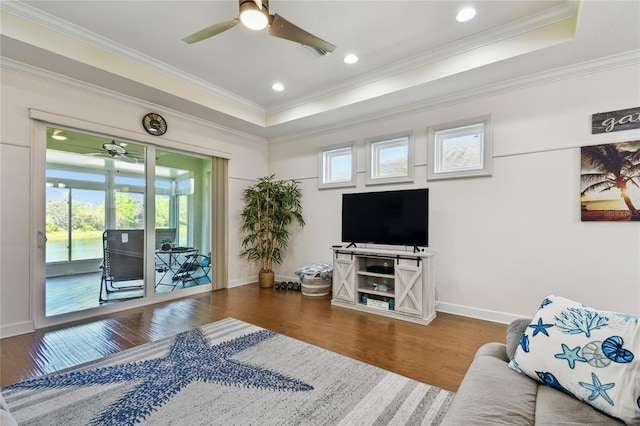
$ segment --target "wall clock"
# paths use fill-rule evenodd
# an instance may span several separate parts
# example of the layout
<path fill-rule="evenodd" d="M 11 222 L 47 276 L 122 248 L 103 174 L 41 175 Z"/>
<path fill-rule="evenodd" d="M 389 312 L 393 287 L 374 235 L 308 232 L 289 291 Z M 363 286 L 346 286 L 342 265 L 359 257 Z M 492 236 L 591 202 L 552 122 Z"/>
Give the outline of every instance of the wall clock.
<path fill-rule="evenodd" d="M 155 136 L 159 136 L 164 134 L 167 130 L 167 124 L 164 118 L 158 114 L 154 113 L 147 113 L 143 118 L 142 123 L 145 130 L 150 134 Z"/>

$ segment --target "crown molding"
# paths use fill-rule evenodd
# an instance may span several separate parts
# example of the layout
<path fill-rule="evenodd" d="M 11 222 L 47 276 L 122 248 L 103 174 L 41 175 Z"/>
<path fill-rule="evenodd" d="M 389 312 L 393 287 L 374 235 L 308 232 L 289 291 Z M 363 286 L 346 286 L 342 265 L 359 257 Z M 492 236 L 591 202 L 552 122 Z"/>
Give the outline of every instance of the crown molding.
<path fill-rule="evenodd" d="M 0 9 L 33 23 L 99 49 L 148 68 L 177 80 L 185 82 L 210 95 L 224 99 L 246 109 L 265 115 L 265 108 L 260 105 L 197 77 L 187 74 L 183 71 L 141 53 L 104 37 L 98 35 L 74 24 L 37 9 L 20 1 L 1 1 Z"/>
<path fill-rule="evenodd" d="M 344 80 L 338 85 L 311 93 L 291 101 L 271 105 L 266 108 L 266 114 L 270 115 L 279 113 L 315 102 L 321 99 L 337 95 L 347 90 L 366 86 L 395 76 L 405 71 L 421 67 L 463 53 L 472 51 L 555 23 L 576 17 L 580 1 L 571 1 L 561 5 L 503 25 L 489 29 L 435 48 L 394 64 L 363 73 L 353 78 Z"/>
<path fill-rule="evenodd" d="M 269 139 L 230 127 L 224 126 L 174 110 L 134 98 L 127 95 L 77 80 L 6 58 L 0 60 L 0 71 L 13 73 L 112 100 L 137 105 L 144 109 L 151 109 L 166 111 L 187 121 L 193 122 L 223 132 L 261 143 L 279 143 L 302 137 L 307 137 L 346 129 L 385 119 L 389 119 L 426 110 L 443 107 L 488 97 L 567 79 L 623 67 L 640 65 L 640 49 L 624 53 L 551 70 L 486 86 L 473 90 L 466 90 L 416 103 L 401 106 L 347 120 L 337 122 L 330 126 L 315 127 Z"/>
<path fill-rule="evenodd" d="M 7 58 L 2 57 L 0 61 L 0 71 L 12 73 L 69 89 L 76 90 L 113 101 L 126 103 L 130 105 L 134 105 L 146 110 L 162 111 L 165 113 L 169 113 L 186 121 L 205 126 L 211 129 L 257 142 L 267 144 L 267 139 L 255 134 L 248 133 L 234 128 L 222 125 L 190 115 L 174 109 L 144 101 L 119 92 L 111 90 L 66 76 Z"/>
<path fill-rule="evenodd" d="M 265 107 L 192 75 L 187 74 L 176 68 L 68 22 L 60 19 L 20 1 L 5 1 L 0 3 L 0 8 L 19 17 L 41 26 L 148 68 L 189 84 L 206 93 L 224 99 L 241 107 L 260 114 L 264 117 L 302 107 L 328 97 L 336 96 L 347 90 L 366 86 L 395 76 L 405 71 L 419 67 L 462 53 L 474 50 L 523 33 L 574 17 L 579 9 L 580 0 L 573 0 L 534 15 L 493 28 L 436 48 L 396 63 L 363 74 L 326 89 L 310 93 L 294 100 Z"/>
<path fill-rule="evenodd" d="M 331 126 L 316 127 L 278 137 L 270 138 L 269 145 L 288 141 L 299 138 L 323 134 L 351 128 L 398 117 L 405 115 L 467 102 L 555 82 L 613 69 L 640 65 L 640 50 L 633 50 L 624 53 L 584 62 L 508 80 L 498 83 L 481 87 L 473 90 L 466 90 L 411 104 L 404 105 L 382 111 L 361 116 L 351 119 L 336 122 Z"/>

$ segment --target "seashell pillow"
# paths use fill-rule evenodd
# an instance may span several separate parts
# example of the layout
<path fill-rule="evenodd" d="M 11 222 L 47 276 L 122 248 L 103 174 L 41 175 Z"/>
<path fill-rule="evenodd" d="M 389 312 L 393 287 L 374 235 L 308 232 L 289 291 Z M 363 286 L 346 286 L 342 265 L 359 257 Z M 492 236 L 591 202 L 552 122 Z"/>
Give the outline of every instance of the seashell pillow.
<path fill-rule="evenodd" d="M 545 299 L 521 338 L 514 357 L 508 365 L 513 369 L 545 384 L 591 405 L 597 409 L 630 424 L 640 424 L 640 326 L 637 316 L 598 310 L 564 298 L 551 295 Z"/>

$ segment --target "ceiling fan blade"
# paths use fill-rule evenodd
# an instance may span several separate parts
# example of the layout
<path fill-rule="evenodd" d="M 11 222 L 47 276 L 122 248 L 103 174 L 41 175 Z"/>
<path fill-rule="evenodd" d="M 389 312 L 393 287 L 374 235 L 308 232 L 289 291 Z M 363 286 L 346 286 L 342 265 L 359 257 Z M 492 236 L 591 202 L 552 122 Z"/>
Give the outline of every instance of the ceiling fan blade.
<path fill-rule="evenodd" d="M 195 43 L 214 36 L 232 28 L 236 26 L 240 22 L 237 17 L 235 20 L 218 23 L 197 32 L 189 36 L 184 38 L 183 41 L 189 44 Z"/>
<path fill-rule="evenodd" d="M 313 48 L 322 55 L 333 52 L 337 47 L 313 35 L 289 22 L 277 14 L 274 15 L 271 15 L 271 22 L 268 31 L 270 35 L 299 43 Z"/>

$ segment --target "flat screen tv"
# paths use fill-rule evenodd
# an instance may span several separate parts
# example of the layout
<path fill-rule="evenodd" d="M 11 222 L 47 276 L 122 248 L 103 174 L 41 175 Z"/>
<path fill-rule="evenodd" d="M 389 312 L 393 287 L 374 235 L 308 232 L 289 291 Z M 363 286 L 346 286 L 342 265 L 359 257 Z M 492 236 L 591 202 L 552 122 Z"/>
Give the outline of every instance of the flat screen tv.
<path fill-rule="evenodd" d="M 374 192 L 343 194 L 342 207 L 342 241 L 349 243 L 366 243 L 425 247 L 428 246 L 428 189 Z"/>

